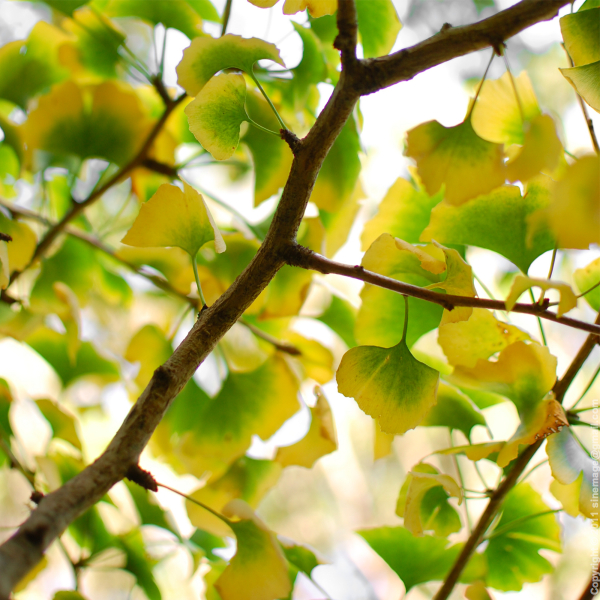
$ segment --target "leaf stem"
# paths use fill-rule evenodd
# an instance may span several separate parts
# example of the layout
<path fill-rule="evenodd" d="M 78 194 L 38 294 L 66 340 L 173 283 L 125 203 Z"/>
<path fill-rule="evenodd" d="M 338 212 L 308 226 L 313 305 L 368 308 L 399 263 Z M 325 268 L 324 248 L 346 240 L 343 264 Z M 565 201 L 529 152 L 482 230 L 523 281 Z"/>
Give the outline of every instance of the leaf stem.
<path fill-rule="evenodd" d="M 256 127 L 264 132 L 274 135 L 279 138 L 281 137 L 279 133 L 271 130 L 259 124 L 255 121 L 246 113 L 246 115 L 248 122 L 252 125 Z"/>
<path fill-rule="evenodd" d="M 502 54 L 509 77 L 515 96 L 522 122 L 523 126 L 525 125 L 525 116 L 524 111 L 520 97 L 517 88 L 515 80 L 511 71 L 507 56 L 505 52 Z"/>
<path fill-rule="evenodd" d="M 495 530 L 489 535 L 485 536 L 485 540 L 488 541 L 505 533 L 511 530 L 525 522 L 537 518 L 551 514 L 559 513 L 563 511 L 563 509 L 552 509 L 550 510 L 544 511 L 530 515 L 527 515 L 514 520 L 499 528 Z"/>
<path fill-rule="evenodd" d="M 456 471 L 459 479 L 461 488 L 465 491 L 465 487 L 464 480 L 456 454 L 452 454 L 452 458 L 454 465 Z M 469 534 L 472 530 L 472 524 L 468 506 L 468 498 L 464 495 L 464 511 L 467 528 Z M 450 445 L 452 447 L 454 447 L 453 437 L 452 436 L 452 430 L 448 430 Z"/>
<path fill-rule="evenodd" d="M 212 514 L 220 520 L 229 526 L 230 526 L 234 523 L 226 517 L 203 503 L 171 487 L 161 483 L 157 482 L 158 486 L 168 490 L 181 496 L 187 500 L 203 508 Z"/>
<path fill-rule="evenodd" d="M 225 35 L 229 21 L 231 12 L 232 4 L 232 0 L 227 0 L 224 10 L 222 20 L 222 24 L 221 37 Z"/>
<path fill-rule="evenodd" d="M 196 255 L 195 255 L 191 257 L 192 259 L 192 265 L 195 279 L 197 286 L 198 291 L 202 304 L 202 308 L 206 307 L 206 302 L 203 294 L 201 284 L 199 278 L 197 266 L 197 262 Z"/>
<path fill-rule="evenodd" d="M 496 54 L 495 50 L 493 49 L 490 59 L 486 68 L 483 76 L 477 88 L 475 96 L 470 106 L 467 114 L 464 121 L 468 121 L 470 119 L 476 103 L 481 91 L 489 70 Z"/>
<path fill-rule="evenodd" d="M 403 295 L 405 306 L 405 311 L 404 320 L 403 331 L 402 335 L 401 342 L 404 342 L 406 338 L 407 330 L 408 326 L 409 310 L 408 297 L 405 295 Z"/>
<path fill-rule="evenodd" d="M 548 345 L 545 333 L 542 322 L 540 316 L 537 316 L 537 319 L 541 337 L 543 342 L 543 345 L 546 346 Z M 539 301 L 537 302 L 536 303 L 535 297 L 530 287 L 529 290 L 529 294 L 531 299 L 534 304 L 536 304 L 540 305 Z"/>
<path fill-rule="evenodd" d="M 577 294 L 577 298 L 580 298 L 586 295 L 590 292 L 597 288 L 599 285 L 600 287 L 600 279 L 598 282 L 589 288 L 585 291 L 578 295 Z"/>
<path fill-rule="evenodd" d="M 286 126 L 274 105 L 268 96 L 257 78 L 253 72 L 249 73 L 249 74 L 254 82 L 255 83 L 266 100 L 274 113 L 282 128 L 283 129 L 288 130 L 287 126 Z"/>
<path fill-rule="evenodd" d="M 577 401 L 573 405 L 569 410 L 569 412 L 573 412 L 576 407 L 584 398 L 594 383 L 596 379 L 600 373 L 600 365 L 599 365 L 589 382 L 585 389 L 582 393 Z M 586 410 L 590 410 L 588 409 L 580 409 L 579 412 Z"/>

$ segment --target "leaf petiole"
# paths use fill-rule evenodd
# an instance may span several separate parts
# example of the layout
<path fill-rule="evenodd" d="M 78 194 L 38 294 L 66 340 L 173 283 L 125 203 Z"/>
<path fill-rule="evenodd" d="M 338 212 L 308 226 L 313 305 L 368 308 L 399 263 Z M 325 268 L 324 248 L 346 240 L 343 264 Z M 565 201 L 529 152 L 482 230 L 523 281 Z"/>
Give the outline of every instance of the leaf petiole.
<path fill-rule="evenodd" d="M 194 275 L 196 282 L 198 290 L 199 295 L 202 303 L 202 308 L 206 307 L 206 302 L 203 294 L 200 282 L 198 273 L 196 255 L 192 256 L 192 264 Z"/>
<path fill-rule="evenodd" d="M 246 112 L 246 116 L 249 123 L 254 126 L 263 131 L 272 135 L 274 135 L 279 138 L 281 137 L 279 133 L 264 127 L 253 120 Z"/>
<path fill-rule="evenodd" d="M 287 130 L 288 129 L 272 102 L 256 77 L 253 72 L 250 75 L 252 79 L 259 89 L 270 106 L 274 113 L 282 128 Z"/>

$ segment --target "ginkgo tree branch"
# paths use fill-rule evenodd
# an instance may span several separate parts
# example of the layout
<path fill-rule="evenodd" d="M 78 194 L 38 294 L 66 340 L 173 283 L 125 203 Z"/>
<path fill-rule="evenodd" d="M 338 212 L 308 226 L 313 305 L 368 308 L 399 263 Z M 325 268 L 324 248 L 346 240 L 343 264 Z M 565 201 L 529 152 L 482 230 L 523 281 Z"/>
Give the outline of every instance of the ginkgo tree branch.
<path fill-rule="evenodd" d="M 389 66 L 393 71 L 390 77 L 381 77 L 386 59 L 356 60 L 352 46 L 357 38 L 354 0 L 339 0 L 337 14 L 339 33 L 335 46 L 342 49 L 343 67 L 339 80 L 329 100 L 306 137 L 300 140 L 288 132 L 281 133 L 292 149 L 294 156 L 289 176 L 266 238 L 251 262 L 222 296 L 211 306 L 202 312 L 190 332 L 166 363 L 159 367 L 103 454 L 93 463 L 58 489 L 45 497 L 13 536 L 0 546 L 0 600 L 6 600 L 14 587 L 41 559 L 46 549 L 79 515 L 99 501 L 112 486 L 125 477 L 130 467 L 138 463 L 141 454 L 169 406 L 225 333 L 233 326 L 283 266 L 293 244 L 318 174 L 325 158 L 352 112 L 360 96 L 412 77 L 424 70 L 470 52 L 495 44 L 541 20 L 551 18 L 558 7 L 567 4 L 569 0 L 524 0 L 516 6 L 480 23 L 460 28 L 460 32 L 439 41 L 439 35 L 394 57 Z M 61 221 L 61 229 L 47 234 L 56 237 L 66 224 Z M 51 239 L 38 251 L 37 257 L 51 244 Z"/>
<path fill-rule="evenodd" d="M 317 271 L 323 274 L 336 274 L 352 278 L 408 296 L 417 298 L 437 304 L 448 310 L 458 307 L 474 307 L 495 310 L 508 311 L 504 301 L 445 294 L 399 281 L 367 270 L 359 265 L 352 266 L 329 259 L 297 244 L 291 244 L 287 249 L 285 255 L 286 261 L 289 265 Z M 597 340 L 600 335 L 600 324 L 593 324 L 568 317 L 558 316 L 546 308 L 547 304 L 531 304 L 517 303 L 509 311 L 529 314 L 591 333 L 591 337 Z"/>

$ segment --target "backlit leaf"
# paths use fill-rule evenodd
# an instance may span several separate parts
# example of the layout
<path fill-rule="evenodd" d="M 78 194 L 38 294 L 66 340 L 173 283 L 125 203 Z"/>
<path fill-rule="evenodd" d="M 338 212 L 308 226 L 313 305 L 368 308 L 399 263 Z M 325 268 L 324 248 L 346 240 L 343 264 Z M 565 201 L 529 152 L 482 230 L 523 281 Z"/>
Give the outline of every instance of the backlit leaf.
<path fill-rule="evenodd" d="M 375 418 L 385 433 L 401 434 L 417 426 L 436 402 L 439 373 L 414 358 L 404 340 L 392 348 L 383 348 L 372 346 L 361 346 L 351 349 L 344 355 L 337 373 L 338 391 L 348 397 L 353 397 L 364 412 Z"/>
<path fill-rule="evenodd" d="M 419 537 L 413 536 L 405 527 L 381 527 L 368 530 L 361 530 L 357 532 L 402 580 L 407 592 L 420 583 L 443 580 L 457 557 L 461 547 L 457 545 L 449 547 L 447 540 L 428 536 Z"/>
<path fill-rule="evenodd" d="M 310 409 L 311 415 L 311 424 L 308 432 L 301 440 L 293 445 L 279 448 L 275 460 L 285 467 L 296 464 L 310 469 L 320 457 L 333 452 L 337 449 L 337 437 L 332 413 L 326 398 L 322 391 L 318 390 L 316 405 Z"/>
<path fill-rule="evenodd" d="M 363 49 L 364 58 L 370 58 L 385 55 L 392 49 L 402 25 L 395 8 L 391 0 L 380 0 L 376 2 L 369 0 L 357 0 L 356 7 L 359 33 Z"/>
<path fill-rule="evenodd" d="M 190 494 L 191 498 L 200 502 L 219 512 L 233 499 L 242 499 L 252 507 L 256 507 L 265 495 L 278 482 L 282 469 L 281 465 L 274 461 L 253 459 L 248 457 L 241 457 L 233 463 L 222 476 Z M 199 528 L 220 536 L 231 536 L 231 529 L 222 521 L 203 508 L 187 500 L 186 505 L 187 514 L 193 525 Z"/>
<path fill-rule="evenodd" d="M 242 500 L 234 500 L 226 507 L 225 514 L 240 516 L 241 520 L 232 522 L 232 526 L 237 540 L 237 550 L 229 565 L 216 582 L 215 586 L 223 600 L 274 600 L 287 596 L 292 587 L 288 572 L 288 564 L 282 549 L 273 533 Z"/>
<path fill-rule="evenodd" d="M 459 531 L 461 527 L 461 522 L 456 511 L 447 501 L 450 496 L 457 497 L 462 504 L 462 490 L 450 476 L 441 474 L 433 467 L 424 463 L 419 463 L 409 472 L 401 489 L 396 508 L 396 514 L 404 519 L 404 527 L 416 537 L 422 537 L 425 530 L 434 530 L 436 537 L 446 537 L 451 533 Z"/>
<path fill-rule="evenodd" d="M 222 74 L 210 79 L 191 103 L 187 105 L 185 112 L 188 117 L 191 131 L 201 144 L 218 160 L 224 160 L 230 157 L 235 151 L 239 143 L 241 123 L 248 120 L 245 109 L 246 85 L 243 75 L 231 74 Z"/>
<path fill-rule="evenodd" d="M 308 9 L 310 15 L 314 18 L 318 18 L 327 15 L 331 15 L 336 12 L 338 0 L 285 0 L 283 9 L 283 13 L 287 15 L 293 14 Z"/>
<path fill-rule="evenodd" d="M 357 310 L 348 302 L 332 293 L 331 302 L 327 308 L 317 319 L 325 324 L 341 338 L 349 348 L 357 345 L 353 333 Z"/>
<path fill-rule="evenodd" d="M 590 519 L 598 515 L 598 504 L 597 495 L 593 495 L 597 479 L 596 471 L 597 463 L 581 446 L 573 435 L 570 429 L 565 427 L 561 432 L 550 437 L 547 442 L 546 449 L 552 473 L 556 480 L 564 485 L 571 485 L 581 476 L 579 495 L 579 511 Z"/>
<path fill-rule="evenodd" d="M 124 244 L 141 247 L 164 247 L 175 246 L 181 248 L 194 257 L 202 246 L 209 241 L 214 240 L 216 253 L 225 252 L 225 243 L 200 193 L 183 181 L 183 191 L 175 185 L 164 184 L 150 200 L 142 206 L 134 223 L 122 240 Z"/>
<path fill-rule="evenodd" d="M 436 454 L 447 455 L 454 455 L 459 454 L 464 455 L 471 460 L 475 462 L 483 459 L 487 459 L 495 461 L 499 452 L 501 451 L 505 444 L 506 443 L 501 441 L 499 442 L 490 442 L 453 447 L 437 451 Z"/>
<path fill-rule="evenodd" d="M 587 249 L 591 243 L 600 243 L 600 158 L 595 155 L 585 155 L 568 167 L 565 176 L 553 186 L 551 202 L 545 210 L 541 210 L 530 218 L 531 231 L 534 236 L 539 227 L 544 227 L 547 221 L 557 240 L 560 248 L 570 248 Z"/>
<path fill-rule="evenodd" d="M 468 439 L 470 438 L 471 430 L 477 425 L 486 426 L 486 421 L 480 411 L 466 395 L 445 383 L 439 385 L 437 396 L 437 404 L 433 407 L 420 424 L 420 426 L 434 426 L 447 427 L 452 430 L 454 429 L 462 431 Z"/>
<path fill-rule="evenodd" d="M 388 347 L 395 345 L 402 336 L 405 306 L 404 299 L 401 295 L 385 289 L 366 284 L 361 292 L 362 303 L 356 321 L 355 335 L 358 343 L 364 345 L 374 345 Z M 422 286 L 439 282 L 440 277 L 422 268 L 420 262 L 415 253 L 409 250 L 401 250 L 397 245 L 394 238 L 388 234 L 382 234 L 371 246 L 365 254 L 361 263 L 364 268 L 407 283 Z M 424 334 L 438 326 L 441 319 L 443 310 L 440 306 L 414 298 L 409 298 L 409 317 L 406 343 L 411 346 Z"/>
<path fill-rule="evenodd" d="M 171 344 L 166 338 L 165 334 L 156 326 L 148 324 L 139 329 L 131 339 L 123 356 L 124 359 L 132 363 L 139 363 L 139 370 L 136 376 L 135 381 L 140 389 L 145 388 L 152 376 L 156 368 L 163 364 L 171 355 L 173 351 Z"/>
<path fill-rule="evenodd" d="M 75 426 L 75 418 L 56 403 L 50 400 L 45 399 L 35 400 L 38 407 L 51 426 L 53 431 L 53 437 L 60 438 L 68 442 L 77 449 L 81 450 L 82 446 Z"/>
<path fill-rule="evenodd" d="M 525 291 L 534 287 L 538 287 L 545 291 L 552 289 L 558 290 L 560 294 L 560 298 L 557 309 L 557 314 L 559 317 L 568 312 L 577 306 L 577 298 L 572 289 L 568 284 L 560 282 L 541 279 L 532 278 L 521 275 L 517 275 L 514 280 L 505 302 L 507 310 L 511 311 L 519 298 Z"/>
<path fill-rule="evenodd" d="M 502 77 L 496 80 L 485 80 L 472 114 L 472 124 L 475 131 L 481 138 L 499 144 L 523 144 L 525 139 L 524 124 L 539 116 L 541 112 L 528 74 L 524 71 L 519 76 L 514 78 L 515 92 L 511 74 L 507 71 Z"/>
<path fill-rule="evenodd" d="M 12 241 L 7 244 L 8 262 L 11 272 L 17 271 L 21 271 L 27 267 L 34 253 L 37 242 L 37 237 L 30 227 L 25 223 L 18 221 L 9 219 L 2 213 L 0 213 L 0 232 L 12 236 Z"/>
<path fill-rule="evenodd" d="M 492 535 L 484 552 L 488 565 L 487 584 L 496 589 L 504 591 L 520 591 L 525 583 L 538 582 L 543 576 L 553 570 L 552 564 L 538 553 L 541 548 L 560 552 L 560 529 L 555 516 L 551 514 L 547 514 L 527 519 L 527 517 L 550 510 L 547 505 L 543 502 L 539 494 L 526 483 L 521 483 L 509 492 L 502 506 L 502 515 L 495 528 L 499 535 Z"/>
<path fill-rule="evenodd" d="M 559 19 L 562 34 L 566 48 L 575 66 L 579 66 L 595 62 L 600 60 L 600 8 L 591 8 L 587 10 L 580 10 L 576 13 L 567 14 Z"/>
<path fill-rule="evenodd" d="M 378 208 L 377 214 L 365 225 L 361 238 L 361 247 L 365 251 L 381 233 L 386 232 L 392 235 L 412 244 L 419 242 L 422 233 L 429 223 L 432 209 L 442 200 L 443 194 L 440 192 L 431 197 L 423 190 L 418 190 L 406 179 L 398 178 L 388 191 Z"/>
<path fill-rule="evenodd" d="M 124 569 L 134 575 L 138 584 L 142 589 L 149 600 L 161 600 L 162 596 L 154 577 L 152 570 L 154 562 L 146 551 L 140 530 L 139 529 L 131 532 L 119 538 L 119 547 L 125 552 L 126 562 Z"/>
<path fill-rule="evenodd" d="M 600 257 L 590 263 L 585 267 L 574 271 L 573 276 L 576 285 L 578 289 L 579 293 L 583 293 L 600 282 Z M 596 311 L 600 311 L 600 286 L 583 296 L 590 306 Z"/>
<path fill-rule="evenodd" d="M 600 60 L 585 65 L 569 68 L 560 68 L 560 70 L 577 92 L 596 112 L 600 112 Z"/>
<path fill-rule="evenodd" d="M 251 74 L 255 62 L 262 59 L 269 59 L 285 67 L 277 49 L 274 45 L 257 38 L 245 39 L 239 36 L 228 34 L 219 38 L 203 37 L 196 37 L 184 52 L 183 58 L 177 67 L 178 83 L 191 96 L 196 96 L 200 91 L 217 72 L 227 68 L 237 68 Z"/>
<path fill-rule="evenodd" d="M 455 323 L 447 323 L 439 328 L 438 341 L 444 352 L 450 364 L 474 367 L 479 359 L 486 359 L 518 340 L 530 340 L 529 334 L 512 325 L 497 320 L 489 310 L 475 308 L 469 320 Z"/>
<path fill-rule="evenodd" d="M 555 242 L 553 237 L 546 227 L 541 228 L 528 241 L 528 217 L 538 209 L 546 208 L 550 202 L 548 187 L 545 182 L 540 183 L 536 180 L 528 184 L 526 194 L 522 196 L 519 187 L 507 185 L 458 207 L 454 207 L 444 201 L 432 210 L 430 223 L 420 238 L 425 241 L 433 239 L 445 244 L 468 244 L 495 251 L 509 260 L 525 272 L 536 258 L 545 252 L 554 248 Z M 497 223 L 503 223 L 502 228 L 498 227 Z"/>
<path fill-rule="evenodd" d="M 428 193 L 434 195 L 445 185 L 445 200 L 451 205 L 460 205 L 468 200 L 489 192 L 504 183 L 505 177 L 502 146 L 482 139 L 475 132 L 469 120 L 448 129 L 436 121 L 430 121 L 422 124 L 408 131 L 405 154 L 416 161 L 418 172 Z"/>

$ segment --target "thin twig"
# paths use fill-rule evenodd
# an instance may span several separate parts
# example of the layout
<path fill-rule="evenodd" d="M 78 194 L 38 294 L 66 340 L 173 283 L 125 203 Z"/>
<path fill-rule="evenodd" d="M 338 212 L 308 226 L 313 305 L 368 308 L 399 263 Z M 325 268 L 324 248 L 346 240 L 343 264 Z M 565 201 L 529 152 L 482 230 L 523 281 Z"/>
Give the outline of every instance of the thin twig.
<path fill-rule="evenodd" d="M 508 311 L 504 301 L 460 296 L 440 293 L 396 280 L 367 270 L 359 265 L 352 266 L 329 259 L 297 244 L 292 244 L 285 250 L 284 254 L 286 261 L 289 265 L 317 271 L 324 274 L 336 274 L 352 278 L 408 296 L 417 298 L 440 305 L 448 310 L 463 306 Z M 517 303 L 512 307 L 511 312 L 530 314 L 577 329 L 589 332 L 596 341 L 600 335 L 600 322 L 592 324 L 567 317 L 559 317 L 554 313 L 547 310 L 546 305 Z"/>
<path fill-rule="evenodd" d="M 232 4 L 232 0 L 227 0 L 224 11 L 222 19 L 222 25 L 221 38 L 224 34 L 225 35 L 229 21 L 231 12 Z"/>

